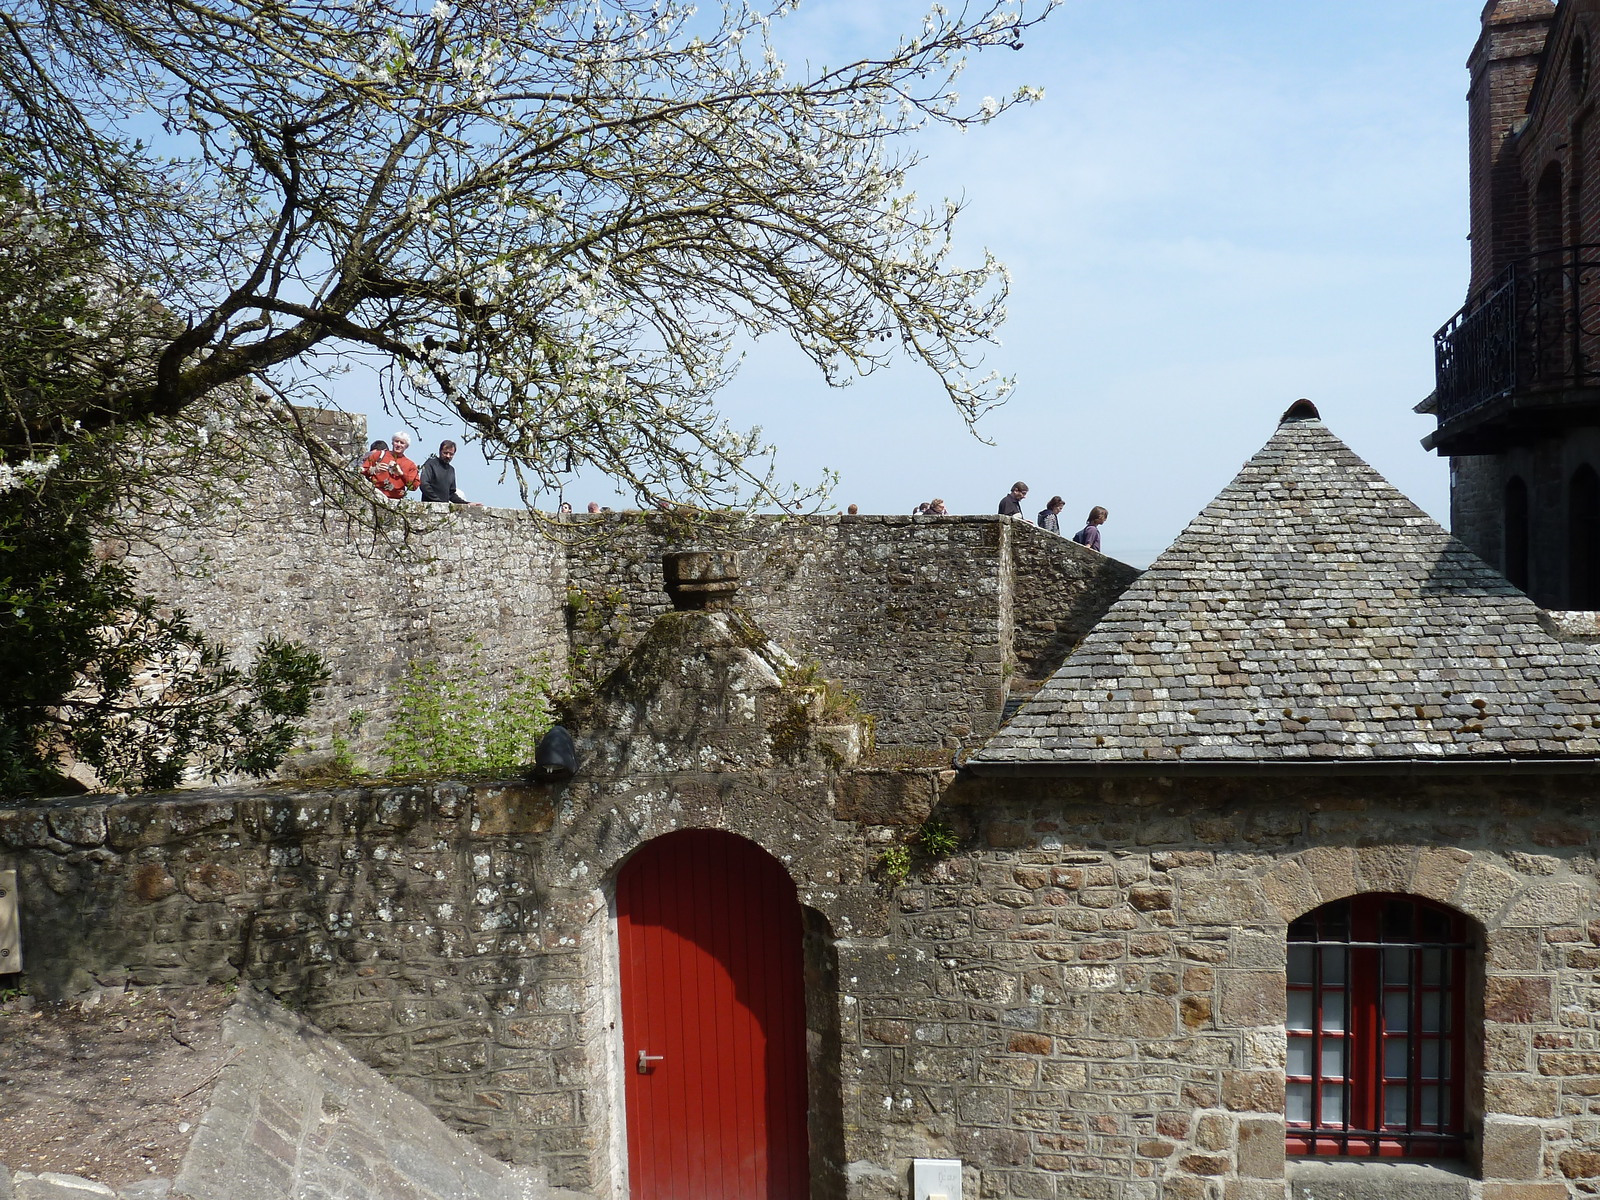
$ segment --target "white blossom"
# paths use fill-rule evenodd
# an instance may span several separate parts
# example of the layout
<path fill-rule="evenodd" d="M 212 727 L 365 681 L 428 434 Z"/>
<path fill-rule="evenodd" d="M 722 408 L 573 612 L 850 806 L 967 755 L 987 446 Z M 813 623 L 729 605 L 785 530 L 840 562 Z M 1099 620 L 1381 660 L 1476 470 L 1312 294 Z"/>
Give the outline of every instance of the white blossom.
<path fill-rule="evenodd" d="M 53 453 L 44 459 L 24 460 L 14 466 L 0 461 L 0 493 L 4 493 L 46 476 L 60 464 L 59 454 Z"/>

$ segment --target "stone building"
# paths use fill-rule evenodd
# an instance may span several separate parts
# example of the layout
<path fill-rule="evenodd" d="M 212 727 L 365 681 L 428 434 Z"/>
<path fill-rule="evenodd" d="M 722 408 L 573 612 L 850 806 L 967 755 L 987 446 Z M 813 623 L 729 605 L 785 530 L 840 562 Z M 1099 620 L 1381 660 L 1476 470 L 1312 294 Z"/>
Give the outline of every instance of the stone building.
<path fill-rule="evenodd" d="M 1474 276 L 1468 305 L 1441 334 L 1434 448 L 1453 457 L 1453 538 L 1342 445 L 1305 401 L 1144 574 L 999 519 L 839 518 L 684 526 L 665 516 L 605 518 L 559 546 L 511 516 L 456 512 L 396 533 L 371 559 L 293 496 L 265 535 L 247 513 L 206 542 L 142 561 L 146 578 L 235 636 L 295 622 L 333 652 L 339 673 L 328 732 L 351 705 L 380 701 L 404 658 L 446 654 L 474 629 L 499 666 L 539 653 L 603 662 L 592 697 L 574 716 L 577 769 L 516 780 L 196 792 L 0 809 L 0 870 L 16 869 L 26 978 L 42 995 L 239 979 L 286 1003 L 490 1151 L 597 1199 L 885 1200 L 916 1195 L 918 1159 L 955 1163 L 935 1194 L 1013 1200 L 1549 1200 L 1600 1194 L 1600 633 L 1589 588 L 1595 455 L 1587 307 L 1589 45 L 1600 1 L 1490 0 L 1472 66 Z M 290 1139 L 300 1114 L 262 1110 L 240 1135 L 239 1172 L 267 1174 L 260 1147 Z M 414 537 L 431 555 L 422 574 L 389 592 L 367 586 L 362 568 Z M 459 604 L 440 585 L 480 559 L 495 565 Z M 677 594 L 669 607 L 655 570 L 666 554 Z"/>
<path fill-rule="evenodd" d="M 1592 791 L 1600 763 L 1600 657 L 1412 506 L 1298 404 L 1263 449 L 1117 602 L 1051 680 L 959 770 L 863 758 L 861 716 L 730 601 L 731 556 L 701 554 L 678 573 L 705 586 L 652 623 L 577 720 L 578 772 L 544 781 L 209 793 L 70 802 L 0 812 L 0 854 L 17 869 L 28 978 L 44 993 L 241 978 L 286 1001 L 488 1149 L 592 1196 L 907 1197 L 914 1159 L 957 1160 L 967 1197 L 1222 1200 L 1379 1195 L 1545 1200 L 1600 1191 L 1600 854 Z M 261 1145 L 286 1136 L 272 1128 L 240 1147 L 241 1172 Z"/>

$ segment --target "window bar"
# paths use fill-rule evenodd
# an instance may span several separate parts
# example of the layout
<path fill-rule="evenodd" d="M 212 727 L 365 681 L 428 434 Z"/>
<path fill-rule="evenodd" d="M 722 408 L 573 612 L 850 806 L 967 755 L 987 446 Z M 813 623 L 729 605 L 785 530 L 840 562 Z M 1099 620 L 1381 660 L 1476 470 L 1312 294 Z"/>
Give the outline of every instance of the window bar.
<path fill-rule="evenodd" d="M 1465 941 L 1459 942 L 1421 942 L 1408 940 L 1399 942 L 1350 941 L 1318 941 L 1296 941 L 1294 945 L 1327 946 L 1356 949 L 1367 948 L 1443 949 L 1473 949 L 1473 943 Z"/>
<path fill-rule="evenodd" d="M 1319 948 L 1312 951 L 1312 964 L 1311 1059 L 1310 1065 L 1311 1087 L 1311 1145 L 1315 1151 L 1317 1132 L 1325 1123 L 1322 1105 L 1322 1081 L 1321 1074 L 1323 1047 L 1323 1004 L 1324 986 L 1323 955 Z M 1320 936 L 1320 920 L 1317 930 Z"/>
<path fill-rule="evenodd" d="M 1404 1132 L 1410 1133 L 1420 1128 L 1420 1096 L 1418 1075 L 1421 1065 L 1421 1048 L 1423 1031 L 1421 989 L 1422 949 L 1413 947 L 1405 952 L 1410 967 L 1407 983 L 1407 994 L 1411 1015 L 1407 1032 L 1408 1068 L 1405 1082 L 1406 1100 Z M 1413 909 L 1413 922 L 1417 919 Z"/>
<path fill-rule="evenodd" d="M 1354 1096 L 1352 1086 L 1353 1056 L 1357 1049 L 1354 1028 L 1355 1021 L 1353 979 L 1355 963 L 1353 954 L 1346 946 L 1339 951 L 1342 957 L 1344 1046 L 1342 1093 L 1342 1122 L 1343 1136 L 1340 1148 L 1345 1155 L 1349 1153 Z"/>
<path fill-rule="evenodd" d="M 1375 925 L 1376 911 L 1351 914 L 1355 919 L 1347 929 L 1335 914 L 1319 914 L 1308 922 L 1313 939 L 1294 943 L 1312 954 L 1309 972 L 1311 1028 L 1304 1031 L 1312 1061 L 1304 1067 L 1311 1084 L 1311 1129 L 1302 1131 L 1307 1153 L 1370 1156 L 1454 1153 L 1471 1137 L 1462 1133 L 1466 1040 L 1459 1010 L 1473 941 L 1462 939 L 1460 922 L 1453 920 L 1438 932 L 1456 935 L 1456 940 L 1422 940 L 1414 934 L 1424 907 L 1413 900 L 1409 912 L 1393 914 L 1413 936 L 1384 942 L 1386 919 Z M 1344 999 L 1344 1016 L 1336 1030 L 1329 1016 L 1331 992 Z M 1353 1005 L 1358 993 L 1366 999 L 1359 1015 Z M 1336 1089 L 1325 1105 L 1323 1088 Z M 1338 1052 L 1325 1062 L 1324 1051 L 1330 1047 Z M 1389 1105 L 1389 1086 L 1399 1093 Z M 1438 960 L 1429 974 L 1430 953 Z M 1390 1016 L 1402 1018 L 1392 1030 Z M 1342 1096 L 1342 1111 L 1332 1118 Z"/>

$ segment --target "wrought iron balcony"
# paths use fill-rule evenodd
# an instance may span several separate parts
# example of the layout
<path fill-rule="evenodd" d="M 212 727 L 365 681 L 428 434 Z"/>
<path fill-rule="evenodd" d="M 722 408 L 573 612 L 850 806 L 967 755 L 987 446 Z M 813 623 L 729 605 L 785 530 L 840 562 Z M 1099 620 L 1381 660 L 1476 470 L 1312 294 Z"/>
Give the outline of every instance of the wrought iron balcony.
<path fill-rule="evenodd" d="M 1512 263 L 1493 284 L 1478 293 L 1435 334 L 1436 388 L 1433 407 L 1440 426 L 1428 443 L 1449 453 L 1481 452 L 1470 444 L 1473 431 L 1499 419 L 1513 407 L 1549 413 L 1561 409 L 1592 409 L 1600 394 L 1600 304 L 1600 245 L 1586 244 L 1540 252 Z"/>

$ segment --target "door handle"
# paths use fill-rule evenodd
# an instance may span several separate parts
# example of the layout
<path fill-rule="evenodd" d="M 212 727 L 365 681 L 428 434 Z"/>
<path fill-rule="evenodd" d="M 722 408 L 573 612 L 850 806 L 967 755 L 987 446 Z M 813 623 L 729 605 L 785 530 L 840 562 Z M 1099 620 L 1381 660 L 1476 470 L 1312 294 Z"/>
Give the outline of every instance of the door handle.
<path fill-rule="evenodd" d="M 636 1067 L 638 1073 L 642 1075 L 650 1074 L 652 1070 L 650 1064 L 664 1060 L 665 1055 L 650 1055 L 646 1053 L 645 1049 L 641 1048 L 638 1052 Z"/>

